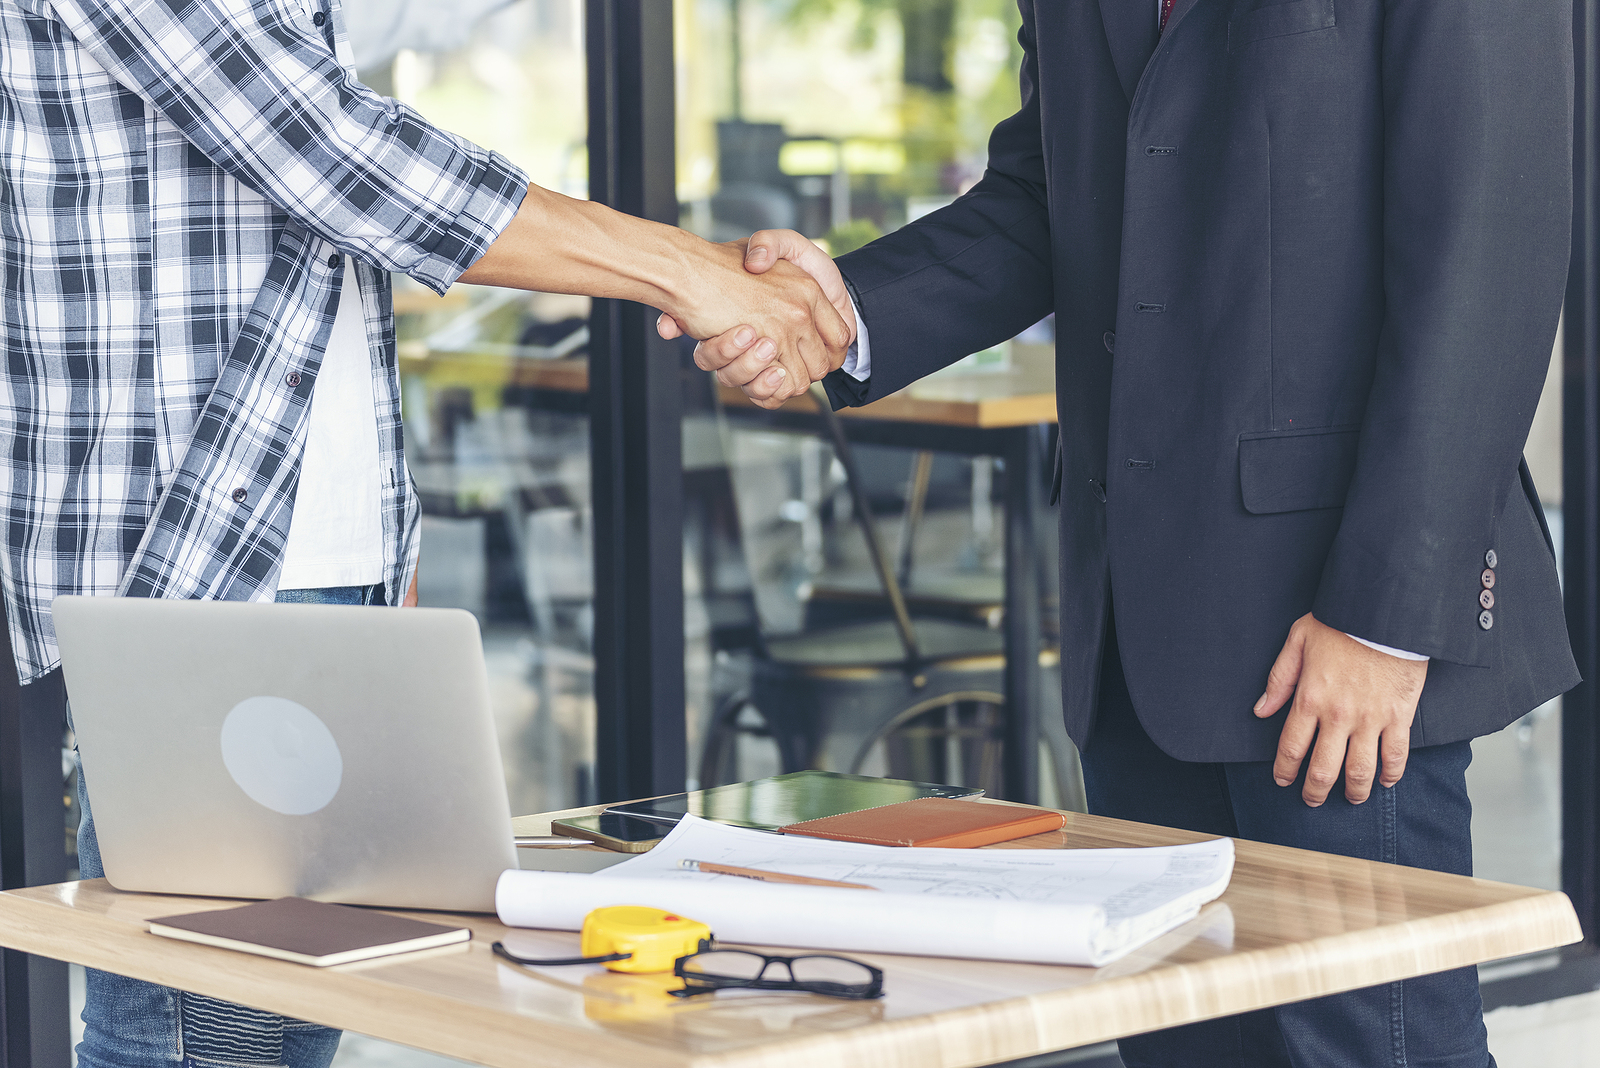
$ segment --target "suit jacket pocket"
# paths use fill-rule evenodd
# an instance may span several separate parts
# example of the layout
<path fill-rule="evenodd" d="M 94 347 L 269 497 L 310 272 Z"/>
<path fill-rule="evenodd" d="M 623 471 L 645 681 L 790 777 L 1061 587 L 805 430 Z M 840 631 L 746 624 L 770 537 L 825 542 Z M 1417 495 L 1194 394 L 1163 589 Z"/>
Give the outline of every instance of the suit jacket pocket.
<path fill-rule="evenodd" d="M 1332 28 L 1335 24 L 1335 0 L 1281 0 L 1277 2 L 1258 3 L 1236 14 L 1229 24 L 1229 51 L 1237 51 L 1256 41 L 1268 38 L 1307 33 Z"/>
<path fill-rule="evenodd" d="M 1244 507 L 1252 514 L 1268 514 L 1313 509 L 1342 507 L 1355 469 L 1360 426 L 1356 425 L 1246 433 L 1239 437 L 1240 483 Z"/>

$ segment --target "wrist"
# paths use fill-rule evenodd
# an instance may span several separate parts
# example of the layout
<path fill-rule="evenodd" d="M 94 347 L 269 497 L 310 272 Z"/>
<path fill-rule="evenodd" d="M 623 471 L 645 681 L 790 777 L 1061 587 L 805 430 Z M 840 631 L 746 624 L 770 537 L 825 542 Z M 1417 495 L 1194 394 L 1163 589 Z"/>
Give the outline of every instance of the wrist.
<path fill-rule="evenodd" d="M 693 310 L 705 308 L 713 290 L 720 288 L 710 281 L 718 272 L 717 253 L 721 247 L 684 230 L 667 227 L 667 240 L 661 243 L 660 254 L 653 263 L 644 266 L 641 281 L 653 289 L 658 306 L 686 324 L 694 317 Z"/>
<path fill-rule="evenodd" d="M 590 223 L 584 228 L 593 239 L 586 251 L 594 266 L 610 281 L 603 293 L 598 285 L 593 295 L 634 301 L 677 315 L 687 298 L 682 294 L 697 282 L 688 243 L 701 240 L 677 228 L 623 213 L 603 205 L 587 201 L 571 201 Z"/>

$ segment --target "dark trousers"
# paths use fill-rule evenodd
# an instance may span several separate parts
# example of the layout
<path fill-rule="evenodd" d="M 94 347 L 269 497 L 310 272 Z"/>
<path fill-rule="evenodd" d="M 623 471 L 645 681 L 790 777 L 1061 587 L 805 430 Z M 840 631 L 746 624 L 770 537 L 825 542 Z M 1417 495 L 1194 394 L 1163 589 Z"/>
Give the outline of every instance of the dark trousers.
<path fill-rule="evenodd" d="M 1148 737 L 1134 713 L 1113 636 L 1107 642 L 1097 723 L 1082 757 L 1089 810 L 1096 814 L 1465 875 L 1471 875 L 1470 805 L 1464 782 L 1471 744 L 1464 742 L 1413 750 L 1402 781 L 1389 790 L 1378 786 L 1363 805 L 1346 802 L 1341 781 L 1321 808 L 1308 808 L 1301 798 L 1301 783 L 1282 789 L 1272 781 L 1270 762 L 1186 763 L 1166 755 Z M 1468 968 L 1122 1039 L 1118 1049 L 1127 1068 L 1235 1068 L 1483 1068 L 1495 1064 L 1487 1049 L 1476 968 Z"/>

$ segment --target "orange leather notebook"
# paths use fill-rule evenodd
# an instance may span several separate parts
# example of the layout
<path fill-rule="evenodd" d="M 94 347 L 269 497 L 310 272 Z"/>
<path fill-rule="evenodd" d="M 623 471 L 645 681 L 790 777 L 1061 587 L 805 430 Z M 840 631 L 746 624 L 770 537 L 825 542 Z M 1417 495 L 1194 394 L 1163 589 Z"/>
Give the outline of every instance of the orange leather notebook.
<path fill-rule="evenodd" d="M 779 828 L 783 833 L 859 843 L 912 847 L 978 847 L 1060 829 L 1066 820 L 1062 813 L 1038 808 L 982 804 L 973 801 L 929 797 L 795 823 Z"/>

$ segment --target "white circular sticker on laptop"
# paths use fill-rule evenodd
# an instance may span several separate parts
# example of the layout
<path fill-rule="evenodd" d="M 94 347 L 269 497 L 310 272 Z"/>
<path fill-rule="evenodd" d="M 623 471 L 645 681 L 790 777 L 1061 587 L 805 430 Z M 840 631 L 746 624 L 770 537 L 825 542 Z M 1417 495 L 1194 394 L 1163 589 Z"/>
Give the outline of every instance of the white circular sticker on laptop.
<path fill-rule="evenodd" d="M 236 783 L 253 801 L 285 815 L 306 815 L 319 811 L 333 799 L 342 781 L 343 760 L 334 737 L 322 720 L 308 709 L 289 699 L 260 695 L 240 702 L 229 712 L 222 727 L 220 739 L 224 763 Z"/>

